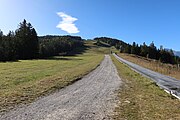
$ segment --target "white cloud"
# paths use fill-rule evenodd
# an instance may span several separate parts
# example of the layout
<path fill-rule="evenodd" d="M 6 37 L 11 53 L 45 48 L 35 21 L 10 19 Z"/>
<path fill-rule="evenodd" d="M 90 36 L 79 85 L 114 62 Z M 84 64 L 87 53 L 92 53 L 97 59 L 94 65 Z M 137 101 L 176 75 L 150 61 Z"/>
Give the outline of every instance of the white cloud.
<path fill-rule="evenodd" d="M 55 27 L 62 29 L 60 30 L 66 31 L 66 32 L 71 34 L 72 33 L 76 33 L 80 32 L 76 26 L 75 25 L 74 23 L 77 19 L 78 21 L 78 19 L 66 14 L 62 12 L 58 12 L 57 15 L 62 18 L 62 22 L 61 20 L 58 25 Z"/>

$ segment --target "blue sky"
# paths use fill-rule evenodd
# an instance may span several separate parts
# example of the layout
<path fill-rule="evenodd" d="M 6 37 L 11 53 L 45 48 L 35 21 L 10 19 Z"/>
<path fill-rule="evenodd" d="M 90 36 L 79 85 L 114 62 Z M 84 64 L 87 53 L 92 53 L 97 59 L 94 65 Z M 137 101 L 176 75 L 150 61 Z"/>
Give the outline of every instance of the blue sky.
<path fill-rule="evenodd" d="M 153 41 L 158 48 L 161 44 L 166 48 L 171 48 L 175 50 L 180 50 L 180 0 L 28 0 L 0 0 L 0 29 L 6 34 L 9 30 L 13 30 L 17 29 L 18 23 L 25 19 L 30 22 L 34 27 L 39 35 L 45 35 L 49 34 L 54 35 L 68 35 L 66 34 L 74 35 L 78 35 L 86 39 L 103 36 L 111 37 L 121 39 L 126 42 L 131 43 L 134 41 L 139 44 L 145 42 L 149 44 Z"/>

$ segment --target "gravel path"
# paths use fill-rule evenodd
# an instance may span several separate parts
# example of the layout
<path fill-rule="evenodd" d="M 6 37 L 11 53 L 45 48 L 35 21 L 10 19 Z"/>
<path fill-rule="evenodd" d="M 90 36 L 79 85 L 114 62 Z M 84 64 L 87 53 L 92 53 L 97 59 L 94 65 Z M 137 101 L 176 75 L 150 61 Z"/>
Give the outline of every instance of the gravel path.
<path fill-rule="evenodd" d="M 157 85 L 163 89 L 164 89 L 169 93 L 173 95 L 179 99 L 180 99 L 180 80 L 178 80 L 174 78 L 164 75 L 161 74 L 145 68 L 140 66 L 128 61 L 123 59 L 115 54 L 113 54 L 118 60 L 128 65 L 135 70 L 140 73 L 148 77 L 154 81 L 154 83 L 155 81 Z"/>
<path fill-rule="evenodd" d="M 111 115 L 118 101 L 117 98 L 116 90 L 118 90 L 122 82 L 118 75 L 117 71 L 109 55 L 105 55 L 105 57 L 100 66 L 92 72 L 80 80 L 69 86 L 54 93 L 54 94 L 41 98 L 33 103 L 27 106 L 22 107 L 15 110 L 13 110 L 5 114 L 0 116 L 0 120 L 95 120 L 110 119 L 109 115 Z"/>

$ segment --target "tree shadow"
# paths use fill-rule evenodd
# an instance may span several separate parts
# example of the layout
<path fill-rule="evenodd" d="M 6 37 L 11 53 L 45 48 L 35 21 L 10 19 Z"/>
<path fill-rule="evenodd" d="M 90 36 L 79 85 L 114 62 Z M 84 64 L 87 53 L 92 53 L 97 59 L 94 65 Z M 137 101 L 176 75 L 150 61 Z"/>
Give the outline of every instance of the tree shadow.
<path fill-rule="evenodd" d="M 107 44 L 105 44 L 101 42 L 98 42 L 94 43 L 94 44 L 101 47 L 105 47 L 110 48 L 111 46 Z"/>
<path fill-rule="evenodd" d="M 83 59 L 75 58 L 70 57 L 73 56 L 77 56 L 82 54 L 87 50 L 91 48 L 91 46 L 83 45 L 82 47 L 78 47 L 70 51 L 63 53 L 58 54 L 60 55 L 48 57 L 42 58 L 39 59 L 46 60 L 81 60 Z"/>
<path fill-rule="evenodd" d="M 9 61 L 0 61 L 0 63 L 11 63 L 18 62 L 22 62 L 19 60 L 11 60 Z"/>
<path fill-rule="evenodd" d="M 62 56 L 76 56 L 82 54 L 87 50 L 91 48 L 90 46 L 84 45 L 81 47 L 80 47 L 73 49 L 73 50 L 68 52 L 64 55 Z"/>
<path fill-rule="evenodd" d="M 43 60 L 81 60 L 83 59 L 75 58 L 71 58 L 60 56 L 55 56 L 51 57 L 41 59 Z"/>
<path fill-rule="evenodd" d="M 78 47 L 70 51 L 64 53 L 60 53 L 59 55 L 48 57 L 39 58 L 35 59 L 24 59 L 27 60 L 81 60 L 83 59 L 74 58 L 70 58 L 70 56 L 77 56 L 84 53 L 85 51 L 91 48 L 91 46 L 83 45 L 82 47 Z M 19 60 L 24 60 L 22 59 L 18 60 L 14 60 L 8 61 L 0 61 L 0 63 L 9 63 L 18 62 L 22 62 Z"/>

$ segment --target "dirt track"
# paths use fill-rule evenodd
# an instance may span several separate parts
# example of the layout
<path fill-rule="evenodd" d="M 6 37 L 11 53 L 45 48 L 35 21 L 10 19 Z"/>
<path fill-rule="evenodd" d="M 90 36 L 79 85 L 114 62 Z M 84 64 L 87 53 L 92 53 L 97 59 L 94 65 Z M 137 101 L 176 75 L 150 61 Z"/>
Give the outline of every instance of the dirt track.
<path fill-rule="evenodd" d="M 110 119 L 108 116 L 112 113 L 116 104 L 118 100 L 116 100 L 117 97 L 115 91 L 119 88 L 121 84 L 121 80 L 118 75 L 117 71 L 111 60 L 110 56 L 106 55 L 100 66 L 95 70 L 86 76 L 82 79 L 71 85 L 49 96 L 42 98 L 33 103 L 28 106 L 22 107 L 15 110 L 13 110 L 0 117 L 1 120 L 57 120 L 95 120 Z"/>

